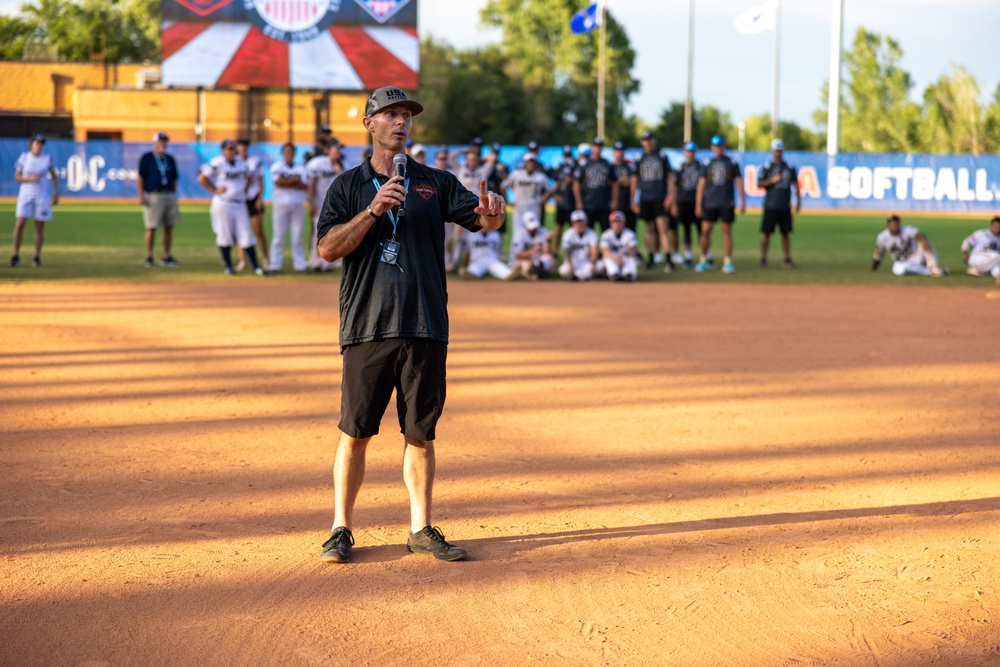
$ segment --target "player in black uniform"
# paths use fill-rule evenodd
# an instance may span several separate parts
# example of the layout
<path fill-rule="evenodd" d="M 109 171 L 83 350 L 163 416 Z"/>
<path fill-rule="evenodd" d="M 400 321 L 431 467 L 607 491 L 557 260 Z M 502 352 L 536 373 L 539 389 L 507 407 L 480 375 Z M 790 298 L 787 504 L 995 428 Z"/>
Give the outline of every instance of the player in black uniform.
<path fill-rule="evenodd" d="M 574 178 L 574 173 L 577 166 L 573 156 L 573 148 L 567 144 L 563 149 L 563 162 L 548 173 L 555 183 L 555 193 L 554 197 L 556 201 L 555 222 L 556 227 L 554 237 L 555 249 L 558 253 L 558 244 L 560 243 L 564 227 L 570 222 L 570 216 L 575 209 Z"/>
<path fill-rule="evenodd" d="M 771 143 L 771 160 L 759 168 L 759 184 L 766 192 L 763 207 L 761 229 L 761 253 L 760 264 L 763 268 L 767 263 L 770 237 L 777 226 L 781 234 L 784 257 L 783 266 L 788 269 L 797 267 L 790 254 L 790 234 L 792 230 L 792 209 L 793 191 L 795 214 L 801 211 L 801 194 L 798 187 L 798 176 L 797 169 L 783 160 L 783 143 L 781 139 L 774 139 Z"/>
<path fill-rule="evenodd" d="M 669 221 L 667 212 L 673 205 L 676 194 L 674 173 L 667 159 L 658 152 L 655 135 L 648 130 L 643 133 L 641 140 L 644 153 L 636 163 L 635 178 L 639 201 L 633 201 L 632 208 L 645 223 L 647 249 L 650 254 L 646 268 L 653 269 L 658 261 L 665 261 L 665 271 L 673 270 L 673 263 L 670 256 L 667 232 Z"/>
<path fill-rule="evenodd" d="M 700 179 L 697 192 L 696 213 L 702 222 L 702 233 L 700 241 L 701 257 L 695 271 L 703 272 L 709 268 L 707 257 L 711 240 L 711 234 L 715 223 L 721 220 L 723 228 L 724 273 L 734 273 L 735 269 L 732 263 L 732 225 L 735 221 L 734 185 L 739 193 L 741 214 L 746 212 L 746 201 L 740 167 L 738 163 L 725 155 L 725 140 L 720 134 L 712 137 L 711 142 L 713 157 L 706 162 L 704 173 Z"/>
<path fill-rule="evenodd" d="M 704 173 L 704 165 L 695 159 L 698 148 L 694 142 L 686 142 L 683 147 L 684 161 L 676 171 L 677 191 L 676 202 L 670 224 L 670 231 L 675 249 L 680 247 L 678 228 L 683 226 L 684 264 L 687 268 L 693 267 L 692 249 L 692 225 L 700 238 L 701 234 L 701 222 L 696 212 L 698 184 Z"/>
<path fill-rule="evenodd" d="M 614 169 L 601 155 L 603 140 L 596 136 L 591 143 L 591 157 L 577 168 L 574 174 L 574 191 L 577 208 L 585 211 L 591 224 L 597 223 L 602 231 L 608 228 L 608 219 L 612 202 L 618 201 L 619 185 L 615 177 Z"/>

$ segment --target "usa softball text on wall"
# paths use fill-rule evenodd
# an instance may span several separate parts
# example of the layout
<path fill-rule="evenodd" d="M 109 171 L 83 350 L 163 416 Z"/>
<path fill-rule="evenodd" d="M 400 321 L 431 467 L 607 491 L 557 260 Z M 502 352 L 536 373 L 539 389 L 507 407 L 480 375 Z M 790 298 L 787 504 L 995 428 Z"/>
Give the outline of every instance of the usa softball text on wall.
<path fill-rule="evenodd" d="M 412 90 L 418 86 L 419 48 L 416 17 L 418 0 L 162 0 L 163 82 L 168 85 L 218 87 L 234 86 L 281 87 L 364 91 L 389 84 Z"/>

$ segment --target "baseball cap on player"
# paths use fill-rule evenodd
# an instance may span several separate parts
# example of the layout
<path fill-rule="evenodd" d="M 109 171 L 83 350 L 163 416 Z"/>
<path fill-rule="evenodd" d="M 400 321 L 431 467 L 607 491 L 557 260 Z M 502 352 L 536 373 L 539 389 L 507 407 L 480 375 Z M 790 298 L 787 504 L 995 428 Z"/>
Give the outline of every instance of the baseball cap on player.
<path fill-rule="evenodd" d="M 686 142 L 682 148 L 686 151 L 697 151 L 698 147 L 696 143 L 694 142 Z"/>
<path fill-rule="evenodd" d="M 780 139 L 773 139 L 770 144 L 770 150 L 779 150 L 783 151 L 784 149 L 783 141 Z"/>
<path fill-rule="evenodd" d="M 247 137 L 241 137 L 237 139 L 236 143 L 239 145 L 249 146 L 251 144 L 251 140 Z"/>
<path fill-rule="evenodd" d="M 153 137 L 153 141 L 169 141 L 169 138 L 167 134 L 163 132 L 156 132 Z"/>
<path fill-rule="evenodd" d="M 415 156 L 426 153 L 425 147 L 420 144 L 415 144 L 411 149 L 411 154 Z"/>
<path fill-rule="evenodd" d="M 331 137 L 325 143 L 325 148 L 329 148 L 341 145 L 338 139 Z"/>
<path fill-rule="evenodd" d="M 641 136 L 641 140 L 647 140 L 655 138 L 654 134 L 651 130 L 647 130 L 643 132 Z"/>
<path fill-rule="evenodd" d="M 597 136 L 596 135 L 591 142 L 592 145 L 599 146 L 603 146 L 603 141 L 601 137 Z"/>
<path fill-rule="evenodd" d="M 564 145 L 563 148 L 563 155 L 566 156 L 572 156 L 573 150 L 571 146 L 569 145 Z"/>
<path fill-rule="evenodd" d="M 536 214 L 531 212 L 524 213 L 523 222 L 524 228 L 530 231 L 533 231 L 539 228 L 540 224 L 538 218 Z"/>
<path fill-rule="evenodd" d="M 46 142 L 46 138 L 44 135 L 40 134 L 36 134 L 31 138 L 31 142 L 35 142 L 36 141 L 44 144 Z"/>
<path fill-rule="evenodd" d="M 528 152 L 524 154 L 523 159 L 526 162 L 530 160 L 538 162 L 537 161 L 537 155 L 532 152 Z"/>
<path fill-rule="evenodd" d="M 412 115 L 417 115 L 423 111 L 423 106 L 417 102 L 408 98 L 405 92 L 400 88 L 393 86 L 386 86 L 373 91 L 368 99 L 366 104 L 365 117 L 370 117 L 385 108 L 397 104 L 406 104 L 410 109 Z"/>
<path fill-rule="evenodd" d="M 530 141 L 527 146 L 528 150 L 532 152 L 537 152 L 539 149 L 539 144 L 535 141 Z"/>
<path fill-rule="evenodd" d="M 322 124 L 319 129 L 320 133 L 324 134 L 332 132 L 330 126 L 326 124 Z"/>
<path fill-rule="evenodd" d="M 625 148 L 624 143 L 620 141 L 616 141 L 613 145 L 613 149 L 616 150 L 624 150 Z"/>
<path fill-rule="evenodd" d="M 230 139 L 227 138 L 222 141 L 220 145 L 221 149 L 225 150 L 231 147 L 235 147 L 237 143 Z"/>
<path fill-rule="evenodd" d="M 576 222 L 580 221 L 587 222 L 588 220 L 586 213 L 582 210 L 577 209 L 572 212 L 570 218 L 571 222 Z"/>
<path fill-rule="evenodd" d="M 725 138 L 720 135 L 714 135 L 710 142 L 712 146 L 716 146 L 725 145 Z"/>
<path fill-rule="evenodd" d="M 611 213 L 609 217 L 609 221 L 616 221 L 625 222 L 626 218 L 625 214 L 620 210 L 616 210 Z"/>

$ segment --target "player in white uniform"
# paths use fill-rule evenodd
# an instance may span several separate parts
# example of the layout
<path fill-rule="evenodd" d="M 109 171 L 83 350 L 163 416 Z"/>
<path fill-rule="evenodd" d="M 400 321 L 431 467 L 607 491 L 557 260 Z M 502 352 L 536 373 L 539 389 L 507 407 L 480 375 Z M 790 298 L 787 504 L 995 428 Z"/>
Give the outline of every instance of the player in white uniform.
<path fill-rule="evenodd" d="M 501 280 L 508 280 L 520 274 L 500 260 L 502 241 L 502 237 L 499 231 L 492 231 L 485 229 L 474 233 L 463 234 L 462 243 L 467 254 L 467 264 L 461 272 L 466 277 L 470 276 L 478 279 L 484 277 L 487 273 Z"/>
<path fill-rule="evenodd" d="M 536 153 L 529 152 L 524 155 L 524 166 L 514 170 L 501 184 L 502 193 L 509 188 L 512 192 L 514 205 L 513 226 L 513 237 L 524 227 L 525 215 L 531 214 L 542 220 L 544 202 L 554 194 L 548 177 L 538 166 Z M 512 251 L 509 263 L 514 264 L 514 255 Z"/>
<path fill-rule="evenodd" d="M 588 219 L 586 213 L 581 210 L 575 210 L 571 215 L 571 228 L 564 232 L 560 246 L 564 255 L 564 260 L 558 270 L 560 277 L 573 280 L 585 281 L 594 277 L 598 269 L 598 237 L 595 231 L 588 226 Z"/>
<path fill-rule="evenodd" d="M 615 210 L 609 216 L 610 228 L 602 233 L 598 244 L 603 257 L 603 264 L 605 272 L 609 280 L 618 281 L 636 281 L 638 274 L 638 245 L 637 238 L 634 232 L 626 227 L 626 216 L 621 210 Z"/>
<path fill-rule="evenodd" d="M 342 157 L 342 148 L 340 142 L 334 138 L 330 138 L 326 144 L 326 154 L 315 157 L 306 164 L 306 169 L 308 177 L 308 196 L 312 226 L 312 230 L 308 263 L 309 267 L 316 271 L 332 271 L 339 265 L 340 259 L 336 262 L 327 262 L 319 256 L 317 248 L 317 237 L 316 232 L 319 216 L 329 187 L 338 176 L 344 172 Z"/>
<path fill-rule="evenodd" d="M 228 138 L 221 143 L 222 155 L 214 158 L 201 167 L 197 181 L 207 190 L 213 194 L 210 210 L 212 226 L 227 275 L 234 275 L 231 251 L 234 243 L 242 247 L 256 274 L 260 276 L 266 275 L 263 268 L 259 266 L 255 246 L 255 240 L 250 223 L 246 201 L 246 195 L 250 174 L 245 161 L 237 155 L 236 143 Z"/>
<path fill-rule="evenodd" d="M 981 276 L 990 275 L 994 277 L 999 288 L 1000 286 L 1000 215 L 991 220 L 989 228 L 981 229 L 974 232 L 963 241 L 961 248 L 963 261 L 968 265 L 967 274 L 975 276 Z"/>
<path fill-rule="evenodd" d="M 887 229 L 880 232 L 876 239 L 871 270 L 876 271 L 885 253 L 889 253 L 894 261 L 892 269 L 893 274 L 900 276 L 908 274 L 939 276 L 946 275 L 947 271 L 939 266 L 934 248 L 927 237 L 918 228 L 911 226 L 902 226 L 898 215 L 890 215 L 886 222 Z"/>
<path fill-rule="evenodd" d="M 514 233 L 511 244 L 511 255 L 516 261 L 514 270 L 519 272 L 531 280 L 536 280 L 550 276 L 554 268 L 555 262 L 550 235 L 548 231 L 541 226 L 537 214 L 528 211 L 523 218 L 523 227 Z"/>
<path fill-rule="evenodd" d="M 250 180 L 246 195 L 247 206 L 251 227 L 255 236 L 260 253 L 260 261 L 263 266 L 269 266 L 268 246 L 269 247 L 263 222 L 264 203 L 263 194 L 263 165 L 260 157 L 249 154 L 249 146 L 251 142 L 249 138 L 239 138 L 237 142 L 237 153 L 246 163 L 250 176 Z M 245 252 L 241 246 L 239 252 L 240 260 L 237 266 L 237 271 L 243 270 L 245 263 Z"/>
<path fill-rule="evenodd" d="M 305 222 L 305 204 L 308 197 L 308 176 L 305 166 L 294 162 L 296 149 L 293 143 L 286 143 L 282 148 L 282 160 L 273 163 L 270 170 L 273 184 L 272 205 L 272 242 L 270 256 L 270 271 L 275 272 L 282 270 L 284 242 L 287 233 L 291 247 L 293 268 L 297 272 L 307 271 L 307 263 L 303 243 L 303 234 Z"/>
<path fill-rule="evenodd" d="M 36 267 L 40 266 L 40 255 L 43 242 L 43 233 L 44 223 L 52 219 L 52 207 L 58 203 L 59 195 L 58 176 L 51 156 L 42 153 L 46 140 L 44 136 L 37 134 L 29 142 L 29 150 L 20 155 L 15 164 L 15 180 L 20 184 L 16 207 L 16 218 L 13 236 L 13 254 L 10 261 L 12 268 L 20 265 L 19 253 L 24 227 L 29 217 L 35 220 L 34 257 L 32 264 Z"/>
<path fill-rule="evenodd" d="M 489 180 L 494 168 L 494 163 L 489 160 L 484 161 L 481 156 L 483 141 L 477 137 L 468 148 L 455 150 L 448 155 L 447 166 L 449 171 L 458 178 L 463 186 L 473 192 L 478 192 L 480 180 Z M 445 226 L 445 258 L 446 270 L 452 270 L 457 268 L 460 258 L 460 254 L 463 247 L 461 239 L 466 230 L 455 224 Z M 464 152 L 466 162 L 459 162 L 457 157 Z"/>

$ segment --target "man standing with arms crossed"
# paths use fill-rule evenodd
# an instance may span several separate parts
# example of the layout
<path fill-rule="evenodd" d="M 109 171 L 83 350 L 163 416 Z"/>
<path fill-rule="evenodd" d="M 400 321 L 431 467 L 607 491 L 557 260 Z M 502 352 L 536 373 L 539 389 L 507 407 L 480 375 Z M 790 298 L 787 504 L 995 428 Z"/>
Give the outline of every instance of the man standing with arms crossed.
<path fill-rule="evenodd" d="M 696 213 L 702 221 L 702 232 L 700 242 L 701 258 L 695 270 L 700 273 L 710 268 L 706 258 L 710 247 L 712 231 L 715 223 L 721 220 L 723 229 L 724 264 L 721 271 L 730 275 L 736 271 L 732 263 L 732 225 L 735 221 L 734 185 L 739 193 L 741 214 L 746 212 L 746 198 L 739 164 L 725 154 L 725 140 L 720 134 L 712 137 L 711 142 L 713 157 L 705 163 L 705 171 L 698 183 Z"/>
<path fill-rule="evenodd" d="M 794 207 L 796 215 L 801 209 L 801 195 L 797 184 L 798 174 L 796 168 L 783 160 L 783 143 L 781 139 L 773 139 L 770 146 L 773 159 L 759 168 L 759 184 L 766 192 L 763 207 L 761 229 L 761 250 L 760 265 L 764 268 L 767 264 L 770 237 L 777 226 L 781 234 L 784 257 L 783 268 L 797 268 L 790 254 L 790 236 L 793 224 L 792 211 L 793 206 L 792 201 L 794 192 Z"/>
<path fill-rule="evenodd" d="M 156 230 L 163 226 L 163 255 L 160 261 L 160 266 L 175 267 L 180 264 L 172 257 L 171 251 L 173 227 L 180 222 L 180 217 L 176 192 L 178 173 L 175 157 L 165 152 L 169 139 L 165 133 L 159 132 L 153 136 L 154 143 L 153 150 L 142 155 L 139 162 L 137 174 L 138 193 L 144 216 L 146 257 L 143 265 L 150 269 L 153 265 L 153 252 Z"/>
<path fill-rule="evenodd" d="M 354 504 L 364 478 L 366 447 L 375 434 L 394 389 L 397 396 L 397 412 L 404 440 L 403 475 L 410 503 L 410 529 L 406 550 L 448 561 L 464 559 L 467 551 L 445 541 L 443 533 L 432 525 L 432 491 L 435 472 L 435 429 L 445 401 L 445 371 L 448 337 L 447 291 L 444 258 L 444 229 L 449 220 L 470 231 L 498 229 L 504 220 L 506 204 L 501 196 L 487 191 L 485 179 L 479 181 L 478 198 L 449 173 L 424 166 L 404 156 L 405 175 L 395 174 L 394 157 L 403 155 L 412 127 L 412 117 L 424 109 L 397 87 L 376 88 L 367 101 L 363 125 L 372 136 L 373 152 L 371 158 L 334 180 L 327 194 L 319 220 L 318 249 L 325 261 L 345 258 L 340 291 L 340 344 L 343 357 L 340 439 L 334 461 L 335 515 L 331 537 L 324 543 L 321 555 L 323 562 L 348 562 L 354 542 L 352 524 Z"/>

